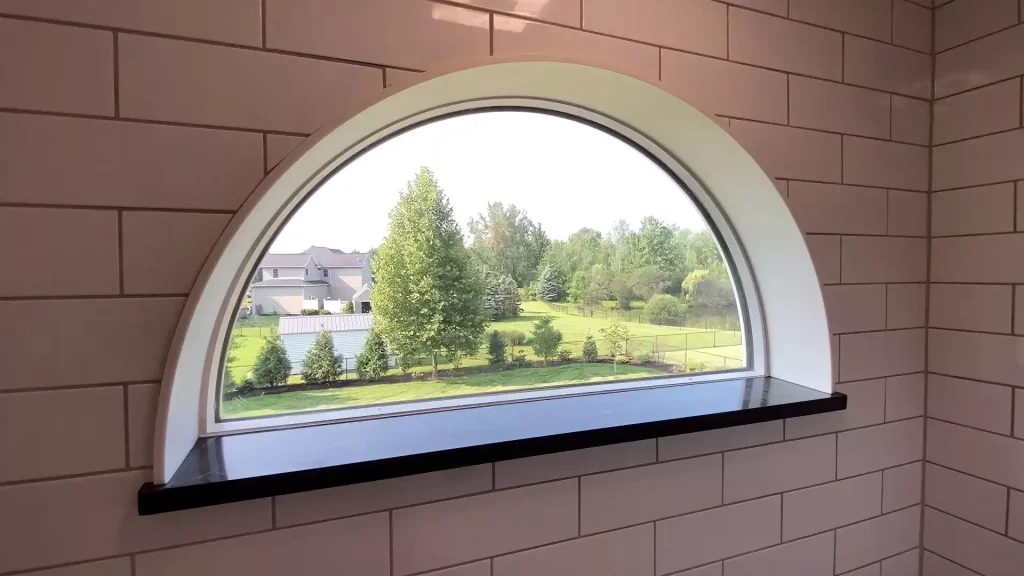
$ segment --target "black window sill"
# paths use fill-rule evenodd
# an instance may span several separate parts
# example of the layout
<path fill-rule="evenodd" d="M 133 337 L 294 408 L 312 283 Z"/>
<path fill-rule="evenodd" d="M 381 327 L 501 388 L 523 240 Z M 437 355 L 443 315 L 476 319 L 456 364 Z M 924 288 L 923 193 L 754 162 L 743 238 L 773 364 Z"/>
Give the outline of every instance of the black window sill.
<path fill-rule="evenodd" d="M 843 393 L 828 394 L 773 378 L 742 379 L 571 396 L 243 434 L 199 439 L 167 485 L 145 484 L 138 493 L 138 511 L 141 516 L 320 489 L 531 456 L 844 410 L 848 401 Z"/>

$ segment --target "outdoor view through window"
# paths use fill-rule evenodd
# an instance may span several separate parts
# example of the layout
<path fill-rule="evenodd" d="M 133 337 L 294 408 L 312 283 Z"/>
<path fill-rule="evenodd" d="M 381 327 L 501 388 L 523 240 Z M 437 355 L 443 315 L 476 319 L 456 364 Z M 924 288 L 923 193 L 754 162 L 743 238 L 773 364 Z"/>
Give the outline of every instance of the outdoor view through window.
<path fill-rule="evenodd" d="M 582 122 L 546 113 L 523 111 L 489 111 L 451 117 L 424 124 L 379 144 L 331 176 L 290 218 L 259 263 L 244 294 L 229 339 L 221 386 L 220 418 L 231 419 L 599 383 L 649 379 L 747 367 L 745 340 L 730 272 L 714 235 L 691 199 L 662 168 L 626 142 Z"/>

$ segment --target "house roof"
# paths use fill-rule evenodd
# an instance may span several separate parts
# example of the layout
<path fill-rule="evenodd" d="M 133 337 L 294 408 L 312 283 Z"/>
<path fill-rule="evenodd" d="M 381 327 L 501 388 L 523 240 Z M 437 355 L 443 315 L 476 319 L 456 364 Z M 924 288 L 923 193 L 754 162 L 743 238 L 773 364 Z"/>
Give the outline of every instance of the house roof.
<path fill-rule="evenodd" d="M 260 264 L 260 268 L 272 268 L 305 267 L 313 255 L 308 253 L 292 254 L 271 254 L 267 253 L 264 257 Z"/>
<path fill-rule="evenodd" d="M 329 285 L 329 282 L 321 280 L 305 280 L 297 278 L 274 278 L 252 283 L 253 287 L 293 286 L 316 286 Z"/>
<path fill-rule="evenodd" d="M 372 293 L 372 288 L 369 284 L 365 284 L 352 296 L 351 300 L 355 301 L 356 300 L 360 300 L 366 294 Z"/>
<path fill-rule="evenodd" d="M 331 268 L 361 268 L 367 261 L 369 254 L 355 252 L 349 253 L 336 249 L 316 246 L 312 246 L 303 252 L 303 254 L 309 254 L 315 257 L 321 266 Z"/>
<path fill-rule="evenodd" d="M 279 333 L 283 335 L 287 334 L 314 333 L 324 329 L 330 332 L 340 332 L 345 331 L 368 330 L 372 327 L 374 318 L 372 314 L 337 314 L 333 315 L 299 316 L 282 316 L 279 320 Z"/>

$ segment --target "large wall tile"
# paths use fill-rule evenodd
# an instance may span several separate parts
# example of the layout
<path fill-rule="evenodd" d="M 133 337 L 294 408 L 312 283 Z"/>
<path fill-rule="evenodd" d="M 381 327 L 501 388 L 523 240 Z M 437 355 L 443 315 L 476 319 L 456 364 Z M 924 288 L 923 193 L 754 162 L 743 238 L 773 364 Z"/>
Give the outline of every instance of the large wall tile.
<path fill-rule="evenodd" d="M 840 282 L 841 252 L 841 236 L 805 235 L 805 239 L 819 282 L 823 284 L 833 284 Z"/>
<path fill-rule="evenodd" d="M 382 71 L 375 68 L 233 48 L 124 34 L 119 39 L 119 103 L 122 117 L 312 134 L 326 122 L 358 111 L 382 90 Z"/>
<path fill-rule="evenodd" d="M 941 236 L 1009 232 L 1014 231 L 1014 185 L 1010 183 L 932 193 L 932 237 Z"/>
<path fill-rule="evenodd" d="M 678 435 L 658 439 L 658 458 L 663 461 L 689 457 L 776 442 L 783 440 L 783 424 L 781 420 Z"/>
<path fill-rule="evenodd" d="M 805 233 L 856 234 L 886 234 L 887 212 L 887 192 L 883 189 L 812 183 L 792 181 L 789 185 L 789 194 L 788 205 L 801 230 Z"/>
<path fill-rule="evenodd" d="M 928 53 L 932 52 L 932 15 L 930 10 L 906 0 L 893 0 L 893 43 L 897 45 Z"/>
<path fill-rule="evenodd" d="M 402 509 L 392 512 L 393 571 L 397 575 L 405 575 L 533 547 L 578 536 L 578 502 L 577 481 L 572 479 Z"/>
<path fill-rule="evenodd" d="M 840 183 L 842 172 L 841 136 L 808 130 L 731 119 L 729 132 L 751 155 L 769 176 L 777 178 L 791 178 Z"/>
<path fill-rule="evenodd" d="M 25 573 L 25 576 L 132 576 L 131 558 L 126 556 L 111 559 L 68 566 L 46 570 Z"/>
<path fill-rule="evenodd" d="M 941 52 L 999 30 L 1017 22 L 1018 12 L 1017 0 L 987 0 L 980 2 L 962 1 L 958 0 L 939 7 L 935 10 L 935 51 Z"/>
<path fill-rule="evenodd" d="M 908 463 L 923 458 L 924 419 L 916 418 L 850 431 L 840 432 L 838 437 L 837 456 L 838 462 L 837 471 L 839 479 Z"/>
<path fill-rule="evenodd" d="M 788 575 L 807 574 L 827 574 L 833 569 L 834 555 L 834 535 L 832 532 L 789 543 L 724 561 L 724 576 L 762 576 L 768 574 Z"/>
<path fill-rule="evenodd" d="M 729 58 L 733 60 L 806 75 L 842 81 L 842 34 L 784 19 L 740 9 L 729 8 Z"/>
<path fill-rule="evenodd" d="M 891 126 L 891 138 L 896 141 L 928 146 L 930 143 L 930 138 L 932 115 L 932 106 L 927 102 L 911 98 L 893 95 L 891 106 L 892 111 Z M 906 3 L 906 0 L 895 0 L 901 2 Z"/>
<path fill-rule="evenodd" d="M 266 137 L 266 166 L 268 171 L 272 170 L 279 163 L 295 148 L 305 140 L 300 137 L 286 136 L 280 135 L 268 134 Z"/>
<path fill-rule="evenodd" d="M 0 284 L 0 297 L 117 295 L 119 291 L 118 230 L 117 212 L 110 210 L 78 210 L 0 207 L 0 245 L 11 249 L 0 251 L 0 269 L 6 271 Z M 13 249 L 16 245 L 30 249 Z"/>
<path fill-rule="evenodd" d="M 835 385 L 834 390 L 847 395 L 847 409 L 840 411 L 788 419 L 786 419 L 786 440 L 882 423 L 885 417 L 886 401 L 885 379 L 874 379 Z"/>
<path fill-rule="evenodd" d="M 935 55 L 935 96 L 940 97 L 1003 80 L 1024 73 L 1024 52 L 1020 48 L 1024 43 L 1024 26 L 1020 25 Z M 963 8 L 970 10 L 970 4 L 964 3 Z"/>
<path fill-rule="evenodd" d="M 0 18 L 0 77 L 4 78 L 0 86 L 0 107 L 109 116 L 114 115 L 114 69 L 113 36 L 111 32 Z"/>
<path fill-rule="evenodd" d="M 783 499 L 783 540 L 788 541 L 864 520 L 880 514 L 883 491 L 882 473 L 875 473 L 784 494 Z"/>
<path fill-rule="evenodd" d="M 277 526 L 288 526 L 372 512 L 489 491 L 492 485 L 491 466 L 486 464 L 475 466 L 414 475 L 384 480 L 279 496 L 275 498 L 275 517 Z"/>
<path fill-rule="evenodd" d="M 887 513 L 911 505 L 921 503 L 922 479 L 922 462 L 915 462 L 907 465 L 883 470 L 882 507 L 882 512 Z"/>
<path fill-rule="evenodd" d="M 1024 153 L 1024 130 L 1017 130 L 954 143 L 933 148 L 932 176 L 934 190 L 974 186 L 1020 179 L 1024 179 L 1024 164 L 1019 161 Z M 1024 36 L 1020 42 L 1024 43 Z"/>
<path fill-rule="evenodd" d="M 656 574 L 663 575 L 774 545 L 781 541 L 781 498 L 776 496 L 760 499 L 657 522 L 656 529 Z"/>
<path fill-rule="evenodd" d="M 959 565 L 949 561 L 924 549 L 922 556 L 922 576 L 979 576 L 978 574 Z"/>
<path fill-rule="evenodd" d="M 928 463 L 925 469 L 925 504 L 929 506 L 998 532 L 1003 532 L 1006 526 L 1008 499 L 1008 488 L 929 463 Z"/>
<path fill-rule="evenodd" d="M 935 420 L 928 419 L 928 432 L 927 460 L 931 462 L 1018 489 L 1024 489 L 1024 467 L 1020 466 L 1020 462 L 1024 462 L 1024 441 Z"/>
<path fill-rule="evenodd" d="M 928 190 L 928 172 L 929 148 L 900 143 L 844 136 L 843 141 L 843 183 L 923 191 Z"/>
<path fill-rule="evenodd" d="M 928 195 L 924 193 L 909 192 L 894 190 L 890 190 L 888 196 L 888 234 L 896 236 L 927 236 L 928 230 Z"/>
<path fill-rule="evenodd" d="M 886 325 L 887 329 L 896 329 L 920 327 L 925 326 L 926 295 L 925 284 L 892 284 L 887 286 Z"/>
<path fill-rule="evenodd" d="M 932 252 L 931 281 L 942 282 L 1024 283 L 1024 260 L 1018 256 L 1024 252 L 1024 234 L 1003 234 L 999 235 L 958 237 L 952 238 L 936 238 L 932 240 Z"/>
<path fill-rule="evenodd" d="M 785 124 L 787 120 L 787 80 L 785 74 L 755 67 L 697 55 L 664 49 L 661 53 L 661 85 L 680 98 L 708 114 L 715 114 Z"/>
<path fill-rule="evenodd" d="M 844 39 L 844 81 L 849 83 L 925 99 L 931 97 L 932 60 L 930 55 L 884 43 L 848 35 Z"/>
<path fill-rule="evenodd" d="M 925 378 L 923 373 L 889 377 L 885 378 L 885 421 L 892 421 L 924 415 L 925 410 Z"/>
<path fill-rule="evenodd" d="M 854 334 L 845 334 L 840 337 L 840 381 L 858 380 L 913 373 L 923 371 L 925 367 L 925 335 L 923 329 L 910 329 Z"/>
<path fill-rule="evenodd" d="M 1024 565 L 1024 543 L 1017 542 L 926 506 L 924 514 L 924 546 L 959 564 L 986 576 L 1018 576 L 1020 566 Z"/>
<path fill-rule="evenodd" d="M 67 390 L 0 395 L 0 459 L 4 464 L 0 469 L 0 482 L 22 481 L 32 479 L 117 469 L 125 466 L 123 389 L 115 386 L 82 390 Z"/>
<path fill-rule="evenodd" d="M 789 125 L 850 134 L 886 138 L 890 136 L 890 95 L 885 93 L 836 83 L 797 76 L 789 76 Z"/>
<path fill-rule="evenodd" d="M 652 463 L 657 459 L 657 447 L 655 439 L 641 441 L 621 443 L 587 449 L 495 462 L 494 483 L 498 489 L 600 472 Z"/>
<path fill-rule="evenodd" d="M 860 332 L 885 329 L 886 319 L 886 284 L 865 284 L 861 285 L 839 285 L 822 287 L 830 329 L 833 334 L 852 332 Z"/>
<path fill-rule="evenodd" d="M 337 574 L 340 563 L 345 572 L 362 576 L 389 576 L 388 514 L 376 514 L 348 519 L 189 546 L 139 555 L 136 559 L 136 576 L 174 576 L 184 574 L 195 576 L 216 576 L 242 573 L 253 576 L 270 576 L 292 573 L 300 566 L 303 575 L 315 576 Z"/>
<path fill-rule="evenodd" d="M 12 14 L 131 30 L 136 30 L 177 36 L 253 46 L 261 46 L 261 15 L 260 0 L 174 0 L 77 0 L 73 2 L 58 2 L 30 0 L 6 0 L 0 8 L 0 13 Z"/>
<path fill-rule="evenodd" d="M 162 212 L 129 211 L 122 214 L 122 233 L 124 288 L 126 294 L 188 294 L 204 263 L 231 218 L 230 215 Z"/>
<path fill-rule="evenodd" d="M 790 18 L 873 38 L 888 42 L 891 36 L 892 7 L 890 0 L 790 0 L 789 13 Z"/>
<path fill-rule="evenodd" d="M 836 442 L 834 436 L 827 435 L 817 437 L 752 448 L 726 453 L 724 457 L 724 471 L 723 496 L 725 502 L 734 502 L 822 483 L 835 479 Z"/>
<path fill-rule="evenodd" d="M 449 67 L 458 63 L 485 57 L 489 54 L 489 17 L 486 13 L 430 2 L 410 2 L 402 0 L 376 0 L 369 2 L 306 0 L 266 0 L 266 41 L 268 47 L 294 52 L 314 54 L 355 61 L 417 69 Z"/>
<path fill-rule="evenodd" d="M 1011 489 L 1009 501 L 1009 513 L 1007 531 L 1009 536 L 1018 540 L 1024 540 L 1024 492 L 1019 492 Z"/>
<path fill-rule="evenodd" d="M 1021 371 L 1019 357 L 1021 348 L 1024 343 L 1020 337 L 933 329 L 929 331 L 928 346 L 928 367 L 930 371 L 953 376 L 1013 385 L 1024 385 L 1024 375 Z"/>
<path fill-rule="evenodd" d="M 0 114 L 0 201 L 43 204 L 236 210 L 264 176 L 261 135 L 240 132 L 73 118 L 61 118 L 36 115 Z M 54 169 L 53 158 L 60 158 L 60 169 Z"/>
<path fill-rule="evenodd" d="M 136 467 L 152 465 L 153 439 L 156 422 L 157 408 L 160 384 L 139 384 L 127 386 L 128 436 L 129 444 L 128 448 L 129 466 Z"/>
<path fill-rule="evenodd" d="M 919 507 L 914 507 L 884 515 L 855 525 L 836 530 L 836 547 L 835 570 L 837 574 L 883 559 L 919 545 L 921 513 Z"/>
<path fill-rule="evenodd" d="M 638 574 L 652 574 L 654 570 L 654 524 L 646 524 L 641 526 L 615 531 L 500 557 L 493 560 L 493 576 L 563 576 L 571 574 L 586 574 L 614 576 L 630 576 Z"/>
<path fill-rule="evenodd" d="M 1011 407 L 1012 403 L 1012 389 L 1008 387 L 933 374 L 929 376 L 928 405 L 928 415 L 937 418 L 1006 435 L 1010 435 L 1012 419 Z"/>
<path fill-rule="evenodd" d="M 929 323 L 931 327 L 977 331 L 1011 333 L 1011 316 L 1013 293 L 1010 285 L 959 284 L 931 284 L 929 306 L 930 310 Z"/>
<path fill-rule="evenodd" d="M 724 58 L 727 54 L 727 28 L 726 5 L 709 0 L 680 0 L 672 2 L 663 2 L 659 0 L 634 0 L 629 9 L 628 17 L 623 16 L 621 3 L 617 0 L 587 0 L 583 17 L 583 25 L 585 29 L 678 49 L 707 54 Z"/>
<path fill-rule="evenodd" d="M 1020 127 L 1021 107 L 1021 90 L 1019 78 L 1007 81 L 939 100 L 934 103 L 934 121 L 935 143 L 940 144 Z"/>
<path fill-rule="evenodd" d="M 901 554 L 883 560 L 881 564 L 881 576 L 920 576 L 920 563 L 919 565 L 921 551 L 918 549 L 913 549 Z"/>
<path fill-rule="evenodd" d="M 161 378 L 168 349 L 184 303 L 184 298 L 131 298 L 116 299 L 0 301 L 0 341 L 5 342 L 5 352 L 20 361 L 7 364 L 5 378 L 0 380 L 0 389 L 23 389 L 120 382 L 156 381 Z M 59 362 L 54 358 L 59 352 Z"/>
<path fill-rule="evenodd" d="M 492 569 L 491 560 L 484 560 L 458 566 L 457 567 L 424 573 L 423 576 L 492 576 Z"/>

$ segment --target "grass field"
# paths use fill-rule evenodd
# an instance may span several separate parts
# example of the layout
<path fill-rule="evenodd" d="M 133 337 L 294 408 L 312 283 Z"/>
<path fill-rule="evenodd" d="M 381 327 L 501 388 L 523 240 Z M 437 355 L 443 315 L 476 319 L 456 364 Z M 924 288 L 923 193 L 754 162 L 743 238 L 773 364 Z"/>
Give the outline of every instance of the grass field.
<path fill-rule="evenodd" d="M 222 404 L 223 416 L 230 418 L 245 418 L 278 413 L 328 409 L 432 398 L 510 391 L 551 384 L 567 384 L 614 380 L 661 375 L 662 371 L 640 366 L 580 363 L 546 368 L 526 368 L 467 376 L 396 384 L 364 384 L 325 390 L 301 391 L 250 397 L 228 401 Z"/>

